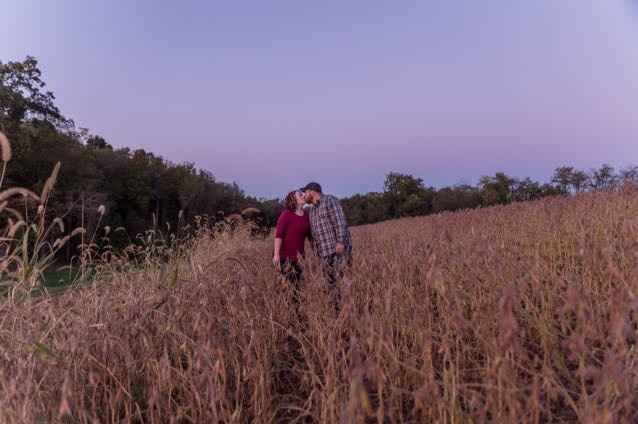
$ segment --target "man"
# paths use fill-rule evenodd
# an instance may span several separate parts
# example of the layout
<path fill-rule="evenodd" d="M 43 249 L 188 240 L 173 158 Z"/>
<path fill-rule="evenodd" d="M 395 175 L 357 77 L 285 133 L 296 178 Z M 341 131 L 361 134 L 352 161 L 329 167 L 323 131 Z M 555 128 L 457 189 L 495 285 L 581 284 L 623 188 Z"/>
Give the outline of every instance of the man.
<path fill-rule="evenodd" d="M 340 298 L 339 289 L 336 282 L 342 277 L 345 266 L 351 263 L 352 248 L 351 237 L 343 210 L 337 198 L 333 196 L 322 193 L 322 187 L 317 182 L 311 182 L 302 189 L 305 194 L 306 202 L 312 206 L 309 210 L 309 216 L 314 253 L 320 258 L 337 309 L 339 308 Z"/>

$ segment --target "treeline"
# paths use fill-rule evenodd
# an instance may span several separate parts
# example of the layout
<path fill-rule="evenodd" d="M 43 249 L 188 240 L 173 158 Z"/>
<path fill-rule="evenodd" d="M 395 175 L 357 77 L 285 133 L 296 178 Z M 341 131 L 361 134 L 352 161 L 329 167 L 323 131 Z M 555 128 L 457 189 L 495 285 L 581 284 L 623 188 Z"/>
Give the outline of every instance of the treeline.
<path fill-rule="evenodd" d="M 482 176 L 477 185 L 458 185 L 437 189 L 426 186 L 421 178 L 399 173 L 391 173 L 386 176 L 383 192 L 375 192 L 355 195 L 341 200 L 350 225 L 368 224 L 390 219 L 417 216 L 510 203 L 514 202 L 536 200 L 548 196 L 576 194 L 583 191 L 612 189 L 626 183 L 638 184 L 638 166 L 629 167 L 618 172 L 610 165 L 604 165 L 600 168 L 587 171 L 579 170 L 570 166 L 563 166 L 555 169 L 550 183 L 540 183 L 529 178 L 521 179 L 512 177 L 500 172 L 492 176 Z"/>
<path fill-rule="evenodd" d="M 88 227 L 96 220 L 98 207 L 103 204 L 108 210 L 102 221 L 103 225 L 126 228 L 132 236 L 157 224 L 175 223 L 180 215 L 187 222 L 197 215 L 206 215 L 218 219 L 257 206 L 264 212 L 260 218 L 266 226 L 274 221 L 278 206 L 276 202 L 262 202 L 245 194 L 237 184 L 217 181 L 211 173 L 197 168 L 191 163 L 174 164 L 148 151 L 115 148 L 103 138 L 76 127 L 73 121 L 63 115 L 56 104 L 54 95 L 47 91 L 36 58 L 29 57 L 21 62 L 0 63 L 0 130 L 8 136 L 13 149 L 13 158 L 7 171 L 4 187 L 16 186 L 28 188 L 39 192 L 57 162 L 62 164 L 54 195 L 47 209 L 57 216 L 63 216 L 68 225 L 75 226 L 83 224 Z"/>
<path fill-rule="evenodd" d="M 62 216 L 69 227 L 83 226 L 90 229 L 97 222 L 99 205 L 105 205 L 107 212 L 100 223 L 115 228 L 123 226 L 132 237 L 156 225 L 176 224 L 179 216 L 188 223 L 197 215 L 207 216 L 214 221 L 251 211 L 251 218 L 265 227 L 273 226 L 282 208 L 280 201 L 259 199 L 247 195 L 237 184 L 218 181 L 210 172 L 196 168 L 192 163 L 177 164 L 142 149 L 115 148 L 99 135 L 90 134 L 87 129 L 77 128 L 73 120 L 64 116 L 55 103 L 55 96 L 47 89 L 36 59 L 28 56 L 23 62 L 0 62 L 0 130 L 12 140 L 13 156 L 2 188 L 17 186 L 40 192 L 56 163 L 62 164 L 55 191 L 47 209 L 52 215 Z M 426 185 L 421 178 L 398 173 L 387 174 L 383 192 L 355 195 L 342 200 L 350 225 L 360 225 L 391 219 L 539 199 L 543 197 L 614 187 L 625 181 L 638 182 L 638 166 L 617 172 L 607 164 L 598 169 L 587 172 L 570 167 L 556 168 L 550 183 L 540 183 L 527 178 L 518 180 L 503 173 L 482 177 L 477 185 L 458 185 L 436 189 Z"/>

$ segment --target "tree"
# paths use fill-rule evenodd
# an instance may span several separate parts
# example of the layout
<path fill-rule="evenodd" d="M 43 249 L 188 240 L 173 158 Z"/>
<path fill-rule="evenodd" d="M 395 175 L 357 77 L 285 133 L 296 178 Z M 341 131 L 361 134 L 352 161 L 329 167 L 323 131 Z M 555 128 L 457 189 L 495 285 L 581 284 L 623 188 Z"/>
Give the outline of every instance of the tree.
<path fill-rule="evenodd" d="M 361 225 L 374 223 L 389 219 L 388 210 L 384 193 L 371 192 L 366 194 L 357 194 L 348 198 L 342 199 L 341 203 L 350 225 Z"/>
<path fill-rule="evenodd" d="M 517 182 L 517 180 L 508 176 L 502 172 L 497 172 L 494 177 L 486 176 L 481 177 L 479 184 L 483 205 L 487 206 L 497 204 L 504 204 L 509 203 L 512 199 L 512 189 Z"/>
<path fill-rule="evenodd" d="M 416 178 L 411 175 L 392 172 L 386 176 L 384 187 L 384 193 L 388 210 L 389 216 L 396 218 L 404 216 L 410 216 L 423 215 L 430 212 L 434 195 L 434 189 L 425 187 L 421 178 Z"/>
<path fill-rule="evenodd" d="M 12 138 L 16 136 L 21 123 L 29 121 L 44 121 L 59 129 L 67 129 L 72 128 L 73 122 L 64 117 L 54 103 L 55 97 L 51 91 L 45 91 L 46 83 L 41 79 L 42 73 L 35 58 L 28 56 L 23 62 L 9 62 L 5 64 L 0 61 L 0 129 Z"/>
<path fill-rule="evenodd" d="M 574 170 L 572 173 L 571 186 L 576 193 L 582 192 L 586 188 L 589 181 L 589 176 L 584 171 L 578 170 Z"/>
<path fill-rule="evenodd" d="M 435 213 L 439 213 L 445 211 L 454 211 L 475 208 L 481 205 L 481 198 L 478 188 L 468 185 L 458 185 L 451 187 L 445 187 L 438 190 L 434 195 L 432 211 Z"/>
<path fill-rule="evenodd" d="M 564 195 L 573 192 L 577 193 L 583 191 L 589 184 L 590 177 L 586 173 L 571 166 L 562 166 L 555 169 L 552 178 L 552 182 L 557 185 L 560 190 Z"/>
<path fill-rule="evenodd" d="M 103 137 L 94 135 L 87 138 L 86 145 L 88 149 L 95 150 L 113 150 L 113 147 L 109 144 L 106 141 Z"/>
<path fill-rule="evenodd" d="M 562 166 L 555 169 L 551 181 L 558 186 L 561 191 L 566 194 L 569 193 L 570 187 L 572 182 L 572 178 L 574 167 Z"/>
<path fill-rule="evenodd" d="M 618 181 L 618 177 L 615 173 L 615 168 L 607 164 L 603 164 L 598 170 L 592 170 L 590 178 L 590 185 L 592 189 L 597 190 L 601 190 L 608 189 L 614 186 Z"/>
<path fill-rule="evenodd" d="M 522 180 L 516 181 L 512 189 L 512 201 L 528 201 L 540 199 L 543 195 L 542 191 L 541 186 L 538 182 L 532 181 L 529 177 Z"/>
<path fill-rule="evenodd" d="M 623 182 L 627 183 L 638 184 L 638 166 L 629 166 L 621 171 L 620 176 Z"/>
<path fill-rule="evenodd" d="M 541 197 L 559 196 L 565 194 L 560 188 L 552 184 L 544 183 L 546 184 L 541 185 Z"/>

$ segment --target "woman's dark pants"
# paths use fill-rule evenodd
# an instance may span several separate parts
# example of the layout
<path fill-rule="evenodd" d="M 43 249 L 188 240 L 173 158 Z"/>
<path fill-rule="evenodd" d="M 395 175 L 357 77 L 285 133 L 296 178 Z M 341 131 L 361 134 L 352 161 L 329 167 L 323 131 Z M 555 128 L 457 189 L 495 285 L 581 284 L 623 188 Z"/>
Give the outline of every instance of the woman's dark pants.
<path fill-rule="evenodd" d="M 280 263 L 281 274 L 283 275 L 289 284 L 293 294 L 293 302 L 295 306 L 295 309 L 298 309 L 300 299 L 301 279 L 302 281 L 303 272 L 301 266 L 298 262 L 294 262 L 287 260 L 282 259 Z"/>

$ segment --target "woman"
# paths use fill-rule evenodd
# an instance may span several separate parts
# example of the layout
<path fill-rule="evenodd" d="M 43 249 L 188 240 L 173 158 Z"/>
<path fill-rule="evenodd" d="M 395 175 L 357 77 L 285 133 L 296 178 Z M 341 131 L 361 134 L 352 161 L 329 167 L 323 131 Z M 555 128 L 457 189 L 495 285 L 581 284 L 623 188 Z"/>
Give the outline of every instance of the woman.
<path fill-rule="evenodd" d="M 299 191 L 293 191 L 287 195 L 284 201 L 285 210 L 281 214 L 278 219 L 275 236 L 274 249 L 273 264 L 287 279 L 290 282 L 297 286 L 301 278 L 302 271 L 299 261 L 304 255 L 305 240 L 310 237 L 310 224 L 308 214 L 304 212 L 303 207 L 305 203 L 305 197 L 303 192 Z"/>

